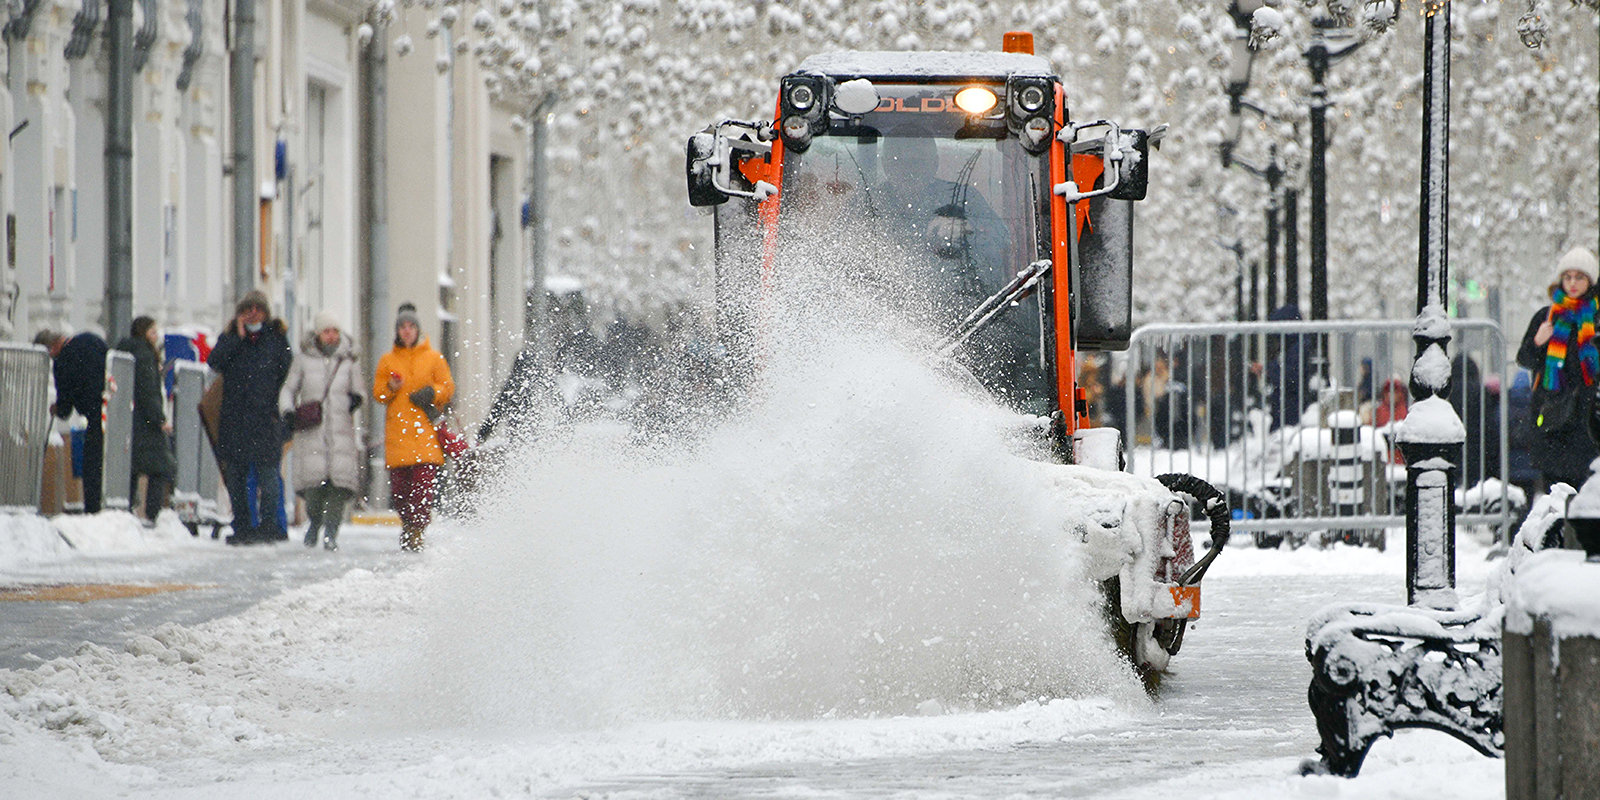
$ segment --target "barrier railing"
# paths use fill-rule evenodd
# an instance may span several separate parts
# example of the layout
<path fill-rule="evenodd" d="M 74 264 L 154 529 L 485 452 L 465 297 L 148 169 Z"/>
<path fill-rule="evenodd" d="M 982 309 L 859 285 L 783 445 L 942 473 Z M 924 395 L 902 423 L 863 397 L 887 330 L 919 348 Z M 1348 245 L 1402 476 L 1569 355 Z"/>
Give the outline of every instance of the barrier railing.
<path fill-rule="evenodd" d="M 39 509 L 45 454 L 50 428 L 49 393 L 51 381 L 51 357 L 43 347 L 11 343 L 0 343 L 0 410 L 0 463 L 6 466 L 0 470 L 0 511 L 32 513 Z"/>
<path fill-rule="evenodd" d="M 135 393 L 135 360 L 132 354 L 121 351 L 113 350 L 107 353 L 106 380 L 104 398 L 104 437 L 105 447 L 102 484 L 103 507 L 109 509 L 128 510 L 131 506 L 133 408 Z"/>
<path fill-rule="evenodd" d="M 214 536 L 221 523 L 217 498 L 220 479 L 218 467 L 199 412 L 199 404 L 207 387 L 215 377 L 205 365 L 193 361 L 177 360 L 172 362 L 175 375 L 173 424 L 178 469 L 174 488 L 173 505 L 183 523 L 196 535 L 200 525 L 212 525 Z"/>
<path fill-rule="evenodd" d="M 1395 422 L 1404 415 L 1413 345 L 1411 320 L 1151 324 L 1134 331 L 1128 351 L 1115 357 L 1124 378 L 1107 393 L 1113 424 L 1125 431 L 1129 470 L 1145 474 L 1181 472 L 1198 476 L 1227 491 L 1236 517 L 1233 529 L 1255 532 L 1258 543 L 1271 543 L 1287 532 L 1331 531 L 1361 537 L 1404 525 L 1404 463 L 1394 442 Z M 1499 387 L 1509 387 L 1502 331 L 1491 320 L 1452 319 L 1452 401 L 1468 430 L 1459 484 L 1460 524 L 1507 527 L 1515 518 L 1516 489 L 1509 489 L 1507 406 Z"/>

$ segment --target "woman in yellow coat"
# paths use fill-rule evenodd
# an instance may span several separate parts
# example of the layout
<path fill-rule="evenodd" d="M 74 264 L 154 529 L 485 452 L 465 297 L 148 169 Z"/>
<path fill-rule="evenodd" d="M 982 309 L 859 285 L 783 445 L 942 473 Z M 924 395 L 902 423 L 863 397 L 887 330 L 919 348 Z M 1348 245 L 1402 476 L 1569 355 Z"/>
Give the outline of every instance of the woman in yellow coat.
<path fill-rule="evenodd" d="M 401 549 L 417 553 L 424 547 L 423 534 L 430 521 L 444 455 L 433 421 L 452 397 L 455 389 L 449 367 L 442 355 L 423 338 L 414 304 L 401 304 L 396 321 L 395 347 L 380 359 L 375 372 L 372 394 L 374 400 L 387 406 L 385 418 L 385 459 L 389 472 L 392 504 L 402 519 Z"/>

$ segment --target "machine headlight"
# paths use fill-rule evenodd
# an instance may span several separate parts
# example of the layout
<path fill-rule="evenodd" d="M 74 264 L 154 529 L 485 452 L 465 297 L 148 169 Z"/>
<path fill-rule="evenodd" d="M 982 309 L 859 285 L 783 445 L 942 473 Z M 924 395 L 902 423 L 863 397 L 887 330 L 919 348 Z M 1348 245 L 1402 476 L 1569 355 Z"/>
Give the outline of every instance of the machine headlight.
<path fill-rule="evenodd" d="M 1050 137 L 1052 125 L 1046 117 L 1032 117 L 1023 125 L 1023 133 L 1028 139 L 1030 143 L 1036 146 L 1047 141 Z"/>
<path fill-rule="evenodd" d="M 994 108 L 998 101 L 997 95 L 990 89 L 983 87 L 969 87 L 958 91 L 954 99 L 956 106 L 968 114 L 977 115 L 983 114 Z"/>
<path fill-rule="evenodd" d="M 810 85 L 799 83 L 791 86 L 788 98 L 791 108 L 803 112 L 812 108 L 816 100 L 815 92 Z"/>
<path fill-rule="evenodd" d="M 808 138 L 811 132 L 810 124 L 805 117 L 794 115 L 785 118 L 782 124 L 783 134 L 787 139 L 802 140 Z"/>
<path fill-rule="evenodd" d="M 1029 85 L 1022 88 L 1018 96 L 1018 104 L 1024 112 L 1033 113 L 1039 111 L 1044 105 L 1046 98 L 1046 94 L 1043 88 L 1037 85 Z"/>

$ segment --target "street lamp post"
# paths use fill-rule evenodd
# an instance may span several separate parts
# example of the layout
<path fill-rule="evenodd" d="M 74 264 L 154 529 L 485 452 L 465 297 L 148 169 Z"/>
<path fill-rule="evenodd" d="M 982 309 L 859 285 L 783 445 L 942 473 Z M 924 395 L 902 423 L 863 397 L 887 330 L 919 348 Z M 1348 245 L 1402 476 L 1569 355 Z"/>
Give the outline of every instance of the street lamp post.
<path fill-rule="evenodd" d="M 1448 146 L 1450 7 L 1448 0 L 1425 0 L 1425 52 L 1417 320 L 1412 333 L 1417 347 L 1409 384 L 1413 402 L 1397 436 L 1406 460 L 1407 606 L 1402 608 L 1366 603 L 1325 607 L 1308 626 L 1306 653 L 1314 668 L 1308 699 L 1320 733 L 1319 759 L 1302 763 L 1302 771 L 1355 776 L 1375 738 L 1405 727 L 1426 727 L 1449 733 L 1488 756 L 1504 755 L 1503 687 L 1497 679 L 1502 665 L 1500 625 L 1493 619 L 1498 610 L 1458 611 L 1454 572 L 1455 520 L 1452 506 L 1465 429 L 1447 398 L 1450 378 L 1448 300 Z"/>

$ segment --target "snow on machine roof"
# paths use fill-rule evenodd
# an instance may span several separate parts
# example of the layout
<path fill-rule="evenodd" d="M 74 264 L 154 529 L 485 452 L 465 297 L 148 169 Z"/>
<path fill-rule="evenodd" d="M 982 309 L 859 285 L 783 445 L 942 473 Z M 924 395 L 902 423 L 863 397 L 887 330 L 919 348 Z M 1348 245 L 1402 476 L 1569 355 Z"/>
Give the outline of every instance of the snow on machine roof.
<path fill-rule="evenodd" d="M 1050 62 L 1042 57 L 1028 54 L 990 51 L 923 51 L 867 52 L 848 51 L 814 55 L 805 59 L 797 68 L 796 72 L 815 72 L 837 77 L 886 78 L 890 77 L 1003 79 L 1014 74 L 1047 76 L 1054 74 Z"/>

